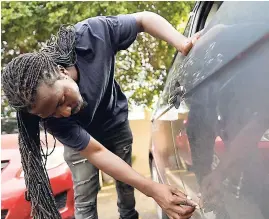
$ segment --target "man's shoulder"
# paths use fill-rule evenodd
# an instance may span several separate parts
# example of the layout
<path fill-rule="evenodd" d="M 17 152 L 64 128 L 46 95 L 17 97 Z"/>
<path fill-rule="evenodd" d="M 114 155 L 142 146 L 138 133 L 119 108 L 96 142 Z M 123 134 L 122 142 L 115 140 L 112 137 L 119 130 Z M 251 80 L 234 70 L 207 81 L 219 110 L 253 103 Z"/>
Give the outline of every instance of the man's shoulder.
<path fill-rule="evenodd" d="M 85 29 L 90 29 L 90 30 L 98 33 L 98 32 L 102 30 L 102 28 L 100 27 L 115 26 L 119 25 L 120 22 L 118 21 L 122 21 L 125 20 L 131 22 L 135 21 L 135 18 L 130 14 L 118 14 L 120 15 L 116 15 L 98 16 L 90 17 L 79 22 L 74 25 L 76 29 L 77 32 L 80 33 L 85 31 Z"/>
<path fill-rule="evenodd" d="M 104 42 L 108 41 L 107 39 L 109 36 L 109 32 L 107 26 L 106 21 L 104 16 L 97 16 L 95 17 L 91 17 L 79 22 L 74 25 L 76 32 L 77 38 L 76 36 L 77 43 L 77 47 L 82 47 L 83 49 L 86 45 L 87 50 L 89 46 L 88 44 L 95 44 L 99 42 Z"/>
<path fill-rule="evenodd" d="M 87 28 L 92 30 L 96 30 L 94 29 L 98 27 L 100 28 L 100 26 L 104 24 L 105 20 L 106 17 L 104 16 L 97 16 L 93 17 L 90 17 L 79 22 L 74 25 L 76 30 L 78 33 L 82 32 Z"/>

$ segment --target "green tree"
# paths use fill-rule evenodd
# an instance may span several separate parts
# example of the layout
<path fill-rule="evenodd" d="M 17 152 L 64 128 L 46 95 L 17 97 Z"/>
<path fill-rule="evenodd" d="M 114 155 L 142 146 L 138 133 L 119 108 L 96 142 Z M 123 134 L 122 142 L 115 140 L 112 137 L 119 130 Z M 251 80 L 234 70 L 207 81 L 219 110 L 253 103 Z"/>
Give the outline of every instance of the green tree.
<path fill-rule="evenodd" d="M 2 9 L 1 14 L 2 47 L 1 54 L 2 67 L 18 54 L 35 51 L 42 47 L 51 34 L 55 34 L 61 24 L 73 24 L 86 18 L 101 15 L 113 15 L 131 13 L 145 10 L 155 12 L 166 18 L 170 23 L 181 32 L 188 18 L 188 15 L 194 4 L 193 2 L 164 2 L 160 1 L 156 2 L 141 1 L 137 2 L 130 2 L 126 1 L 112 2 L 90 2 L 50 1 L 51 2 L 38 1 L 24 2 L 14 1 L 9 2 L 1 2 Z M 146 34 L 140 34 L 135 42 L 127 51 L 123 51 L 118 54 L 116 66 L 116 78 L 120 83 L 122 88 L 129 97 L 130 105 L 137 104 L 143 104 L 151 108 L 154 100 L 154 96 L 158 96 L 163 87 L 169 66 L 175 52 L 175 49 L 169 46 L 165 42 L 157 40 Z M 7 106 L 7 102 L 2 95 L 2 117 L 7 117 L 11 116 L 12 110 Z"/>

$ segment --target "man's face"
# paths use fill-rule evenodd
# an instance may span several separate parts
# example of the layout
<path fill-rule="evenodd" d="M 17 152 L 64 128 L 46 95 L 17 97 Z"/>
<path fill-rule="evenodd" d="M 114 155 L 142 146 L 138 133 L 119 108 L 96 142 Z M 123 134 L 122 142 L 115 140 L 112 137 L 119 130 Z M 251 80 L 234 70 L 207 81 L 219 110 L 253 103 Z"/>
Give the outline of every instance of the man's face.
<path fill-rule="evenodd" d="M 48 85 L 45 83 L 41 83 L 38 88 L 35 102 L 32 107 L 30 113 L 37 115 L 42 118 L 54 117 L 58 118 L 63 117 L 68 117 L 78 112 L 82 107 L 84 103 L 83 99 L 80 93 L 77 85 L 75 81 L 70 77 L 61 73 L 63 77 L 60 79 L 55 81 L 54 85 Z"/>

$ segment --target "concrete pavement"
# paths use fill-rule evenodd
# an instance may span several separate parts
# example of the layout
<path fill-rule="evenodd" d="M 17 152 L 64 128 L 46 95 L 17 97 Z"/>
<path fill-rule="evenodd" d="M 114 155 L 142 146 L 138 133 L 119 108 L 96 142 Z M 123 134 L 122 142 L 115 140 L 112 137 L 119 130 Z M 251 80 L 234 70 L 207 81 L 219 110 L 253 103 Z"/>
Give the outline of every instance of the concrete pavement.
<path fill-rule="evenodd" d="M 109 187 L 105 187 L 99 192 L 98 197 L 98 212 L 99 218 L 104 219 L 118 219 L 119 217 L 117 206 L 117 195 L 116 190 L 114 186 L 107 186 Z M 153 199 L 149 198 L 140 192 L 139 191 L 135 191 L 136 203 L 136 209 L 139 213 L 141 219 L 157 219 L 155 203 L 154 203 Z"/>

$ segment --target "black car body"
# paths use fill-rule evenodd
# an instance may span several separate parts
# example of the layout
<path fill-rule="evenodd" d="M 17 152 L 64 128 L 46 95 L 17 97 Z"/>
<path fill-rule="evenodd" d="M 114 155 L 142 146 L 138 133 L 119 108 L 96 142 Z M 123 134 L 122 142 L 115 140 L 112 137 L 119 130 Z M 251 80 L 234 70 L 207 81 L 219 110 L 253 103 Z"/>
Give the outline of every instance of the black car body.
<path fill-rule="evenodd" d="M 215 219 L 269 219 L 269 70 L 269 2 L 251 2 L 197 2 L 185 30 L 185 36 L 190 36 L 203 29 L 201 37 L 186 58 L 179 53 L 176 54 L 170 69 L 164 89 L 159 99 L 158 106 L 153 116 L 152 125 L 152 137 L 149 156 L 153 179 L 159 182 L 169 184 L 177 187 L 201 205 L 202 209 L 195 212 L 193 218 Z M 167 218 L 160 208 L 158 212 L 159 218 Z"/>

